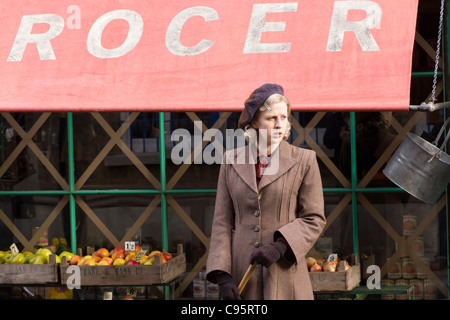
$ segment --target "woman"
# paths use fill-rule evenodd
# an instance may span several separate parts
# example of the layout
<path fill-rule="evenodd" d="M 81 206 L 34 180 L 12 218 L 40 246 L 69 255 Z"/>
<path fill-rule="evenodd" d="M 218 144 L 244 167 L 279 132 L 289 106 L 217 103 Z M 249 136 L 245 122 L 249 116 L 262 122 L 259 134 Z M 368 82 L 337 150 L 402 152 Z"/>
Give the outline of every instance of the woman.
<path fill-rule="evenodd" d="M 313 294 L 305 259 L 306 254 L 318 238 L 326 222 L 324 211 L 323 194 L 320 174 L 314 151 L 298 148 L 286 142 L 290 129 L 288 118 L 290 114 L 290 105 L 281 86 L 274 84 L 265 84 L 253 92 L 247 100 L 239 124 L 250 138 L 249 145 L 233 153 L 235 158 L 244 153 L 246 161 L 226 161 L 221 166 L 218 182 L 216 201 L 207 266 L 207 279 L 219 285 L 222 299 L 313 299 Z M 237 288 L 249 265 L 255 261 L 257 265 L 241 295 Z M 267 155 L 268 163 L 264 161 L 252 161 L 252 143 L 256 143 L 256 153 Z"/>

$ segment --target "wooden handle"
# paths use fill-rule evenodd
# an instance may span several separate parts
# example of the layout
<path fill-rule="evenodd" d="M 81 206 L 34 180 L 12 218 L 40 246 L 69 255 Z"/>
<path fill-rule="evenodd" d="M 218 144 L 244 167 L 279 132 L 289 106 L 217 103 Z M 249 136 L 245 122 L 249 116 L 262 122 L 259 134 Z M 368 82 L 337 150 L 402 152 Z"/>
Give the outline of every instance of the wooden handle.
<path fill-rule="evenodd" d="M 240 294 L 241 294 L 251 275 L 253 271 L 256 266 L 256 260 L 254 263 L 249 266 L 240 283 L 238 287 L 239 293 Z"/>

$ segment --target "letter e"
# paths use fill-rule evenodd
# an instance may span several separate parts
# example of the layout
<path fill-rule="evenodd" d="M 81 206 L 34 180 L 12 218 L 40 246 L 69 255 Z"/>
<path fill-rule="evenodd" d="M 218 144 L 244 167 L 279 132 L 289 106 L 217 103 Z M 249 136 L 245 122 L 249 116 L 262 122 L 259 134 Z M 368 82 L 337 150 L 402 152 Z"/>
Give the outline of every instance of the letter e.
<path fill-rule="evenodd" d="M 286 23 L 284 22 L 265 22 L 265 17 L 267 12 L 296 12 L 298 3 L 268 3 L 266 4 L 254 4 L 253 7 L 251 18 L 243 53 L 265 53 L 288 52 L 290 51 L 291 43 L 260 43 L 262 32 L 284 31 Z"/>

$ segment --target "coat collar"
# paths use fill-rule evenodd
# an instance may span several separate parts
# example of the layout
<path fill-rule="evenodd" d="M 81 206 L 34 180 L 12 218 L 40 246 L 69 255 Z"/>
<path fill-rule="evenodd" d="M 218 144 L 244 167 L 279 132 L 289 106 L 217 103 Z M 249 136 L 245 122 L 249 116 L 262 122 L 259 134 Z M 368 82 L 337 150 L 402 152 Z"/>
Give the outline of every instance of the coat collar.
<path fill-rule="evenodd" d="M 250 157 L 250 153 L 253 149 L 248 146 L 233 150 L 233 156 L 232 166 L 243 181 L 257 193 L 266 186 L 273 182 L 283 175 L 287 171 L 301 159 L 293 157 L 291 152 L 293 147 L 289 143 L 282 139 L 279 146 L 272 156 L 270 164 L 267 168 L 263 175 L 259 184 L 257 185 L 256 181 L 255 162 L 254 158 Z"/>

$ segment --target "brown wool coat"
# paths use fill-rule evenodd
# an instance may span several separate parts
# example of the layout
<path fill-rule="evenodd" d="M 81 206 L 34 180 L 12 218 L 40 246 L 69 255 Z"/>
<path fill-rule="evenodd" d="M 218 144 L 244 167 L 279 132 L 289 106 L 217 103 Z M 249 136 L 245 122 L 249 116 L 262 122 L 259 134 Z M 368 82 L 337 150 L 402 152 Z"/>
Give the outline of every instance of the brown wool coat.
<path fill-rule="evenodd" d="M 237 286 L 247 270 L 251 253 L 258 247 L 274 241 L 274 235 L 277 231 L 286 239 L 294 255 L 295 263 L 283 258 L 268 268 L 257 265 L 241 295 L 243 299 L 264 299 L 268 300 L 279 299 L 313 299 L 313 294 L 305 259 L 306 254 L 314 244 L 321 233 L 325 224 L 323 192 L 321 179 L 315 152 L 293 146 L 283 140 L 279 147 L 279 169 L 275 174 L 264 175 L 258 186 L 256 182 L 255 165 L 248 162 L 248 146 L 239 150 L 244 150 L 247 160 L 246 164 L 238 164 L 236 160 L 236 150 L 234 164 L 222 164 L 219 175 L 215 208 L 207 265 L 207 279 L 215 284 L 214 271 L 220 270 L 230 273 Z"/>

